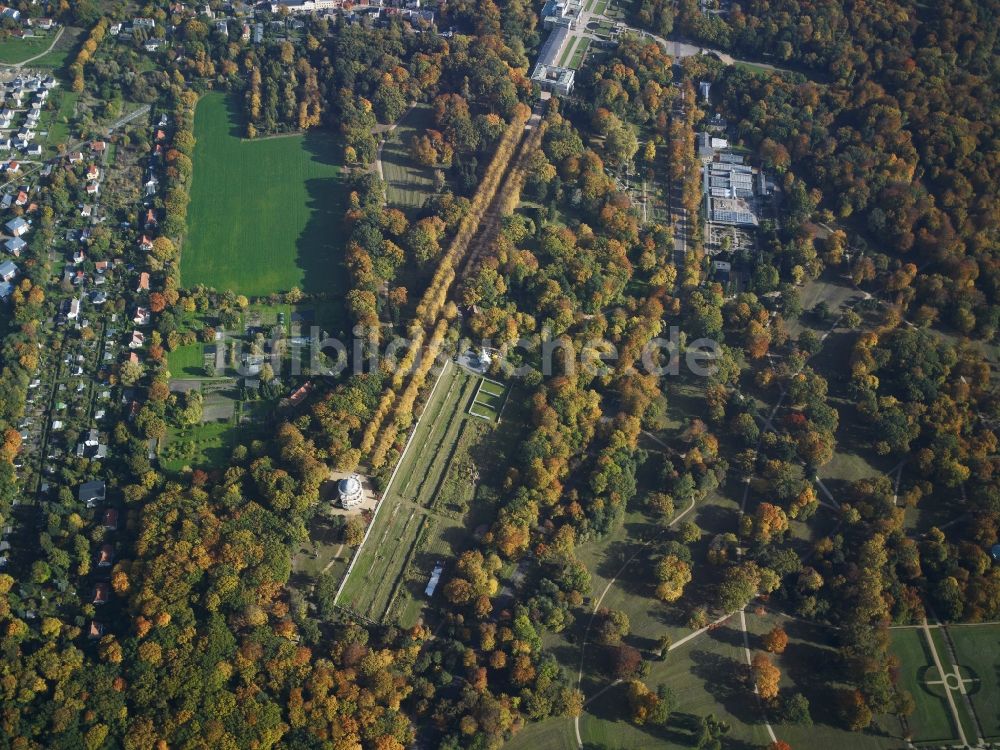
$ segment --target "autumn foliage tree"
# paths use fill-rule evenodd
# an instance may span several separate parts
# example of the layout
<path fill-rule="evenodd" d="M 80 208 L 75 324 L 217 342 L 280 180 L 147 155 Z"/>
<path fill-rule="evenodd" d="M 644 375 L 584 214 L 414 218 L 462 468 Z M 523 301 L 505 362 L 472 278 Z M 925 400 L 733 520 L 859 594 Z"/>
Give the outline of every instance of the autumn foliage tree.
<path fill-rule="evenodd" d="M 755 687 L 760 697 L 766 700 L 772 700 L 778 696 L 781 675 L 779 669 L 773 665 L 765 654 L 759 653 L 752 658 L 751 668 Z"/>
<path fill-rule="evenodd" d="M 788 637 L 785 631 L 779 626 L 775 626 L 764 636 L 763 640 L 765 649 L 769 652 L 779 654 L 783 654 L 788 643 Z"/>

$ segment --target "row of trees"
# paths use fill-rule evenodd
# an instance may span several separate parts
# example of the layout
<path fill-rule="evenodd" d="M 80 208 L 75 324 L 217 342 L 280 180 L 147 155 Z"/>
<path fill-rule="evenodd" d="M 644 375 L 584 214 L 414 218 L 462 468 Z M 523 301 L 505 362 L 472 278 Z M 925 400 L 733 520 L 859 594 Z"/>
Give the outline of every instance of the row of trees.
<path fill-rule="evenodd" d="M 97 48 L 106 36 L 109 23 L 107 18 L 102 16 L 94 25 L 83 42 L 68 70 L 72 78 L 71 89 L 78 93 L 83 91 L 85 87 L 85 68 L 92 60 Z"/>

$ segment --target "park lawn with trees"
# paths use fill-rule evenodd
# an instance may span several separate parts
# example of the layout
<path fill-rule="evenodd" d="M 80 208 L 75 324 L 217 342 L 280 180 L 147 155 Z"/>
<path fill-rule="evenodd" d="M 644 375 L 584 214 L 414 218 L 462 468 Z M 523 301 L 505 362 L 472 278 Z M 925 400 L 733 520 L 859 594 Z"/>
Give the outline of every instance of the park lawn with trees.
<path fill-rule="evenodd" d="M 297 287 L 306 291 L 343 290 L 341 221 L 344 207 L 338 144 L 332 132 L 318 131 L 250 141 L 240 137 L 239 107 L 223 92 L 203 95 L 196 110 L 194 132 L 196 140 L 187 237 L 182 251 L 181 280 L 187 286 L 202 285 L 247 295 L 264 295 Z"/>
<path fill-rule="evenodd" d="M 163 229 L 150 255 L 138 252 L 134 230 L 117 236 L 125 263 L 151 268 L 151 289 L 116 300 L 116 315 L 147 301 L 154 316 L 144 367 L 119 367 L 134 385 L 107 418 L 115 448 L 100 468 L 116 505 L 130 510 L 99 638 L 87 639 L 95 548 L 105 529 L 74 492 L 87 466 L 66 462 L 42 524 L 28 524 L 11 574 L 3 573 L 4 731 L 23 746 L 165 746 L 435 748 L 494 750 L 524 724 L 556 717 L 573 743 L 574 715 L 591 745 L 766 745 L 763 723 L 812 706 L 819 746 L 901 743 L 890 722 L 914 713 L 916 699 L 901 677 L 889 624 L 996 620 L 1000 615 L 1000 572 L 989 556 L 1000 526 L 996 421 L 1000 408 L 981 349 L 965 340 L 992 341 L 998 327 L 993 111 L 994 8 L 980 2 L 870 4 L 845 17 L 842 4 L 780 1 L 799 25 L 773 24 L 774 3 L 750 0 L 729 14 L 703 13 L 696 0 L 678 2 L 678 29 L 713 45 L 781 56 L 817 77 L 751 72 L 699 54 L 673 64 L 657 42 L 626 32 L 615 49 L 591 60 L 573 98 L 553 98 L 537 129 L 523 131 L 536 92 L 523 74 L 540 39 L 535 11 L 519 0 L 461 1 L 439 6 L 439 22 L 462 32 L 411 34 L 401 13 L 376 27 L 304 15 L 300 34 L 265 22 L 266 43 L 241 46 L 180 6 L 149 10 L 169 49 L 144 55 L 141 37 L 104 39 L 114 18 L 92 3 L 65 4 L 58 13 L 90 30 L 70 69 L 74 89 L 110 101 L 115 91 L 165 110 L 172 121 L 161 166 Z M 231 331 L 250 301 L 188 285 L 175 262 L 187 222 L 195 104 L 209 81 L 240 91 L 246 112 L 229 137 L 334 129 L 354 170 L 342 217 L 350 321 L 370 326 L 373 347 L 397 333 L 420 338 L 424 353 L 435 356 L 468 335 L 529 359 L 515 343 L 550 332 L 575 356 L 596 338 L 611 342 L 622 356 L 601 372 L 527 373 L 517 385 L 524 414 L 515 450 L 476 464 L 493 475 L 474 499 L 487 516 L 442 577 L 433 627 L 372 627 L 331 607 L 332 568 L 311 588 L 291 583 L 292 557 L 319 509 L 328 472 L 370 466 L 375 486 L 386 486 L 434 379 L 422 364 L 410 375 L 377 369 L 321 382 L 295 410 L 276 411 L 264 431 L 236 439 L 224 465 L 168 473 L 149 459 L 150 441 L 181 425 L 194 433 L 213 404 L 168 390 L 164 350 L 184 342 L 178 322 L 185 310 L 213 310 Z M 761 221 L 746 283 L 735 296 L 707 276 L 700 221 L 680 254 L 665 216 L 648 221 L 613 174 L 648 171 L 677 186 L 689 217 L 698 213 L 702 181 L 694 144 L 703 114 L 696 88 L 712 81 L 712 102 L 782 193 L 780 222 Z M 22 401 L 48 321 L 67 296 L 38 261 L 12 291 L 14 331 L 3 341 L 3 514 L 19 499 L 15 471 Z M 410 215 L 388 206 L 375 167 L 376 135 L 417 99 L 433 107 L 433 125 L 411 147 L 422 163 L 453 173 L 456 184 Z M 828 268 L 865 292 L 858 334 L 841 352 L 845 393 L 829 386 L 835 371 L 811 360 L 819 327 L 788 328 L 803 313 L 797 289 Z M 691 384 L 672 411 L 662 379 L 635 366 L 643 346 L 676 322 L 689 342 L 703 336 L 723 344 L 714 374 Z M 431 489 L 423 506 L 400 501 L 384 525 L 380 580 L 407 566 L 442 498 Z M 30 260 L 49 248 L 57 215 L 72 210 L 79 181 L 57 168 L 43 183 Z M 837 449 L 907 466 L 898 496 L 891 478 L 835 465 Z M 757 611 L 761 602 L 837 635 L 777 634 Z M 673 23 L 674 3 L 646 0 L 627 9 L 661 34 Z M 941 525 L 914 534 L 901 507 L 940 509 Z M 842 476 L 821 509 L 811 477 L 831 463 Z M 395 623 L 392 586 L 380 586 L 370 612 Z M 847 402 L 872 429 L 840 430 Z M 669 652 L 670 626 L 701 634 Z M 796 534 L 814 515 L 836 516 L 828 528 Z M 849 226 L 817 241 L 807 222 Z M 751 623 L 752 667 L 743 648 L 742 609 Z M 798 723 L 785 736 L 806 747 L 813 735 Z M 511 215 L 522 190 L 540 209 Z M 583 685 L 576 681 L 583 632 L 588 641 Z M 695 500 L 695 523 L 669 523 Z M 425 472 L 451 471 L 446 449 Z M 650 538 L 634 570 L 619 564 Z M 356 546 L 365 530 L 358 521 L 343 538 Z M 332 263 L 304 281 L 326 285 Z M 102 53 L 124 48 L 120 64 Z"/>
<path fill-rule="evenodd" d="M 169 427 L 164 446 L 160 453 L 160 462 L 163 469 L 169 472 L 180 472 L 186 467 L 199 467 L 208 468 L 225 466 L 235 444 L 238 428 L 231 420 L 207 422 L 187 428 Z"/>
<path fill-rule="evenodd" d="M 741 635 L 737 626 L 725 625 L 671 651 L 666 660 L 654 662 L 648 675 L 639 679 L 654 693 L 662 686 L 668 690 L 673 700 L 669 719 L 665 726 L 637 726 L 628 720 L 631 713 L 625 683 L 621 683 L 587 706 L 580 718 L 580 729 L 585 748 L 589 743 L 617 750 L 632 748 L 666 748 L 696 745 L 700 725 L 699 717 L 713 716 L 729 725 L 724 738 L 760 747 L 767 744 L 768 738 L 754 695 L 741 687 L 740 674 L 746 670 Z"/>

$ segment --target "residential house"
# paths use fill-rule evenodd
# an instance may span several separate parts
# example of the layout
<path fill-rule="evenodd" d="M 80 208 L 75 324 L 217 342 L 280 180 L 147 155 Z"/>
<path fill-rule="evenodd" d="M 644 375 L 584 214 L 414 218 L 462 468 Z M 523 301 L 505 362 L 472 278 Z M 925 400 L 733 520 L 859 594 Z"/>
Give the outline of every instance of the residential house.
<path fill-rule="evenodd" d="M 105 141 L 101 140 L 96 140 L 91 142 L 90 147 L 92 152 L 99 154 L 103 154 L 105 152 L 107 145 Z"/>
<path fill-rule="evenodd" d="M 70 163 L 77 163 L 83 161 L 83 153 L 79 151 L 76 151 L 69 154 L 68 159 Z"/>
<path fill-rule="evenodd" d="M 100 460 L 107 456 L 107 445 L 101 442 L 99 431 L 95 428 L 91 428 L 84 434 L 83 439 L 77 446 L 76 451 L 76 456 L 80 458 L 96 459 Z"/>
<path fill-rule="evenodd" d="M 95 605 L 102 605 L 107 603 L 109 595 L 109 586 L 107 582 L 98 582 L 95 587 L 92 602 Z"/>
<path fill-rule="evenodd" d="M 80 502 L 85 504 L 88 508 L 92 508 L 104 503 L 106 496 L 106 486 L 104 482 L 99 480 L 94 480 L 81 484 L 78 490 L 78 498 Z"/>
<path fill-rule="evenodd" d="M 86 173 L 86 179 L 93 181 L 98 180 L 100 176 L 100 170 L 96 164 L 91 164 L 88 169 Z"/>
<path fill-rule="evenodd" d="M 105 260 L 95 262 L 95 271 L 100 274 L 105 274 L 109 267 L 109 262 Z"/>
<path fill-rule="evenodd" d="M 109 567 L 113 564 L 114 558 L 114 551 L 111 544 L 104 544 L 101 548 L 98 556 L 97 567 Z"/>
<path fill-rule="evenodd" d="M 6 260 L 1 262 L 0 263 L 0 279 L 5 282 L 9 282 L 17 277 L 19 270 L 17 266 L 13 261 Z"/>
<path fill-rule="evenodd" d="M 86 258 L 86 254 L 82 248 L 77 248 L 72 255 L 72 262 L 77 265 L 78 265 L 84 262 Z"/>
<path fill-rule="evenodd" d="M 148 229 L 152 229 L 158 227 L 158 221 L 154 209 L 150 208 L 147 212 L 145 218 L 145 227 Z"/>
<path fill-rule="evenodd" d="M 86 193 L 89 195 L 97 195 L 99 192 L 99 183 L 95 182 L 89 182 L 86 187 Z"/>
<path fill-rule="evenodd" d="M 7 168 L 7 172 L 11 174 L 16 174 L 20 172 L 20 164 L 15 160 L 13 160 L 8 163 Z"/>
<path fill-rule="evenodd" d="M 150 238 L 145 235 L 142 235 L 140 241 L 139 246 L 142 251 L 147 253 L 152 251 L 153 247 L 153 242 Z"/>
<path fill-rule="evenodd" d="M 81 302 L 80 298 L 73 298 L 70 302 L 69 309 L 67 313 L 67 318 L 71 320 L 76 320 L 79 316 L 81 306 Z"/>
<path fill-rule="evenodd" d="M 133 330 L 131 338 L 128 344 L 130 349 L 134 349 L 141 348 L 145 343 L 145 335 L 141 331 Z"/>
<path fill-rule="evenodd" d="M 149 282 L 150 278 L 148 272 L 142 272 L 139 276 L 139 280 L 138 284 L 137 291 L 149 291 Z"/>
<path fill-rule="evenodd" d="M 26 153 L 30 156 L 40 157 L 42 155 L 43 151 L 41 144 L 34 143 L 36 144 L 29 145 L 26 150 Z"/>
<path fill-rule="evenodd" d="M 15 205 L 19 206 L 23 206 L 27 204 L 29 197 L 26 191 L 20 189 L 15 200 Z"/>
<path fill-rule="evenodd" d="M 22 217 L 16 217 L 8 221 L 5 225 L 7 232 L 15 237 L 20 237 L 28 232 L 30 228 L 30 224 Z"/>
<path fill-rule="evenodd" d="M 13 292 L 14 288 L 13 284 L 6 282 L 0 282 L 0 300 L 4 301 L 8 299 Z"/>
<path fill-rule="evenodd" d="M 156 51 L 165 44 L 165 40 L 160 38 L 149 38 L 143 45 L 144 49 L 148 52 L 154 52 Z"/>
<path fill-rule="evenodd" d="M 145 326 L 149 324 L 150 320 L 150 311 L 142 306 L 137 307 L 135 315 L 133 317 L 133 321 L 136 325 Z"/>
<path fill-rule="evenodd" d="M 15 257 L 20 257 L 21 253 L 26 249 L 27 243 L 19 237 L 14 237 L 6 241 L 4 245 L 6 250 Z"/>
<path fill-rule="evenodd" d="M 91 620 L 88 632 L 88 638 L 93 640 L 101 638 L 105 631 L 104 625 L 96 620 Z"/>

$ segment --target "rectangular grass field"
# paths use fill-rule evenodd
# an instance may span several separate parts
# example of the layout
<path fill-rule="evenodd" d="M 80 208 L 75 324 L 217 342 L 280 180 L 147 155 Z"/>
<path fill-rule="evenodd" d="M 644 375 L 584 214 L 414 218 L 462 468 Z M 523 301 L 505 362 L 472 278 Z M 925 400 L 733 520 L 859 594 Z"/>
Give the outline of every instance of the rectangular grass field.
<path fill-rule="evenodd" d="M 948 626 L 948 633 L 955 648 L 958 664 L 963 678 L 977 680 L 966 687 L 975 712 L 987 740 L 996 741 L 1000 738 L 1000 625 L 987 625 L 971 624 Z"/>
<path fill-rule="evenodd" d="M 342 292 L 346 287 L 342 261 L 344 200 L 338 140 L 331 132 L 319 131 L 247 141 L 241 137 L 243 128 L 237 100 L 220 92 L 203 95 L 196 108 L 194 170 L 188 219 L 188 235 L 182 251 L 181 281 L 187 288 L 199 284 L 256 297 L 297 287 L 307 292 Z"/>
<path fill-rule="evenodd" d="M 918 628 L 892 629 L 891 650 L 900 660 L 900 685 L 912 694 L 916 709 L 908 719 L 914 742 L 951 742 L 957 737 L 942 685 L 926 685 L 928 681 L 933 682 L 941 679 L 937 672 L 923 631 Z"/>

